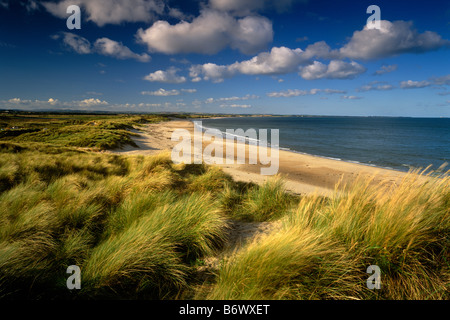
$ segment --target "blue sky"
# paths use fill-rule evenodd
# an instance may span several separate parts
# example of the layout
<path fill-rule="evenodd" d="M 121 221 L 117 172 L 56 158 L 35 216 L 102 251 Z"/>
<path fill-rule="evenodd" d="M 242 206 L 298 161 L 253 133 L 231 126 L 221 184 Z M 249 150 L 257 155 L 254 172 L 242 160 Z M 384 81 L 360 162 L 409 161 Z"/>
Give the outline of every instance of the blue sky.
<path fill-rule="evenodd" d="M 0 0 L 0 108 L 32 110 L 58 109 L 101 110 L 132 112 L 161 112 L 244 113 L 380 116 L 450 117 L 450 1 L 399 1 L 246 0 L 206 0 L 202 1 L 136 0 L 95 0 Z M 81 9 L 81 29 L 69 30 L 66 25 L 69 5 L 78 5 Z M 367 29 L 367 7 L 374 4 L 381 9 L 380 29 Z"/>

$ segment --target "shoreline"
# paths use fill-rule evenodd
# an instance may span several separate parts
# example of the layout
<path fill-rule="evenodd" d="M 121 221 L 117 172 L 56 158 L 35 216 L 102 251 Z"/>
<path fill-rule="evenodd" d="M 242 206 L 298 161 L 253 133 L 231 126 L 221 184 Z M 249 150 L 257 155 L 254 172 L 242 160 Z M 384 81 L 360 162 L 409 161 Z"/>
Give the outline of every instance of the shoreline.
<path fill-rule="evenodd" d="M 360 174 L 365 180 L 373 177 L 373 183 L 384 181 L 398 183 L 408 173 L 396 170 L 370 166 L 358 163 L 353 163 L 342 160 L 337 160 L 280 149 L 279 154 L 279 167 L 278 174 L 284 177 L 286 190 L 296 194 L 311 194 L 316 193 L 326 196 L 331 196 L 335 191 L 336 184 L 341 182 L 341 186 L 353 182 Z M 132 137 L 139 148 L 128 145 L 110 152 L 118 154 L 137 155 L 149 155 L 171 150 L 178 143 L 171 140 L 172 132 L 177 129 L 186 129 L 193 136 L 195 127 L 192 119 L 188 120 L 181 119 L 152 124 L 147 124 L 142 128 L 132 131 L 139 134 L 139 137 Z M 258 164 L 249 164 L 248 157 L 248 148 L 260 148 L 246 143 L 246 158 L 245 164 L 213 164 L 220 167 L 236 181 L 252 182 L 259 184 L 264 182 L 272 176 L 264 176 L 260 174 L 261 167 L 269 167 Z M 202 154 L 205 146 L 215 143 L 208 140 L 203 139 Z M 223 147 L 233 142 L 236 149 L 236 141 L 224 139 Z M 197 150 L 193 150 L 192 158 Z"/>
<path fill-rule="evenodd" d="M 292 152 L 293 153 L 303 155 L 316 157 L 330 160 L 339 161 L 355 164 L 371 167 L 380 169 L 391 170 L 403 173 L 407 173 L 411 168 L 408 170 L 401 170 L 390 167 L 384 167 L 380 165 L 365 163 L 355 160 L 344 159 L 331 157 L 332 156 L 326 156 L 308 153 L 300 151 L 290 149 L 290 148 L 278 146 L 280 151 Z M 202 126 L 202 129 L 208 130 L 209 129 L 214 129 L 216 128 Z M 211 119 L 223 119 L 223 117 L 216 117 L 212 118 L 208 118 Z M 202 119 L 193 119 L 192 122 L 197 121 L 202 121 Z M 226 133 L 224 139 L 231 140 L 232 139 L 228 139 Z M 245 144 L 249 144 L 248 140 Z M 194 124 L 194 129 L 196 129 L 195 125 Z M 222 132 L 221 130 L 222 134 L 224 134 L 223 130 Z"/>

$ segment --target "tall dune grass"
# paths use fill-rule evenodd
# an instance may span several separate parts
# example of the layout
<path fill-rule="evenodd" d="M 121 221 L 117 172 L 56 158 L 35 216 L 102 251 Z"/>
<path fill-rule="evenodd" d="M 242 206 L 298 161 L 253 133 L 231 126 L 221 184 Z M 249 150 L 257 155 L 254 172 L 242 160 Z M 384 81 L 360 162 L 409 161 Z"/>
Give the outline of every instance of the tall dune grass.
<path fill-rule="evenodd" d="M 449 260 L 450 200 L 450 179 L 447 174 L 437 178 L 412 172 L 401 183 L 394 185 L 388 181 L 375 185 L 372 181 L 360 179 L 329 198 L 318 196 L 295 197 L 286 193 L 282 180 L 277 176 L 261 186 L 236 182 L 218 168 L 201 165 L 172 164 L 169 153 L 150 156 L 126 156 L 70 151 L 52 154 L 25 147 L 0 154 L 0 298 L 57 298 L 133 298 L 172 299 L 189 296 L 211 299 L 449 299 L 450 269 Z M 276 223 L 269 233 L 259 236 L 221 261 L 216 277 L 198 290 L 197 268 L 200 261 L 215 257 L 230 234 L 228 224 L 237 220 L 256 224 L 263 221 Z M 69 291 L 66 286 L 67 266 L 77 264 L 82 270 L 82 289 Z M 382 290 L 369 290 L 366 286 L 368 265 L 378 265 L 381 269 Z"/>
<path fill-rule="evenodd" d="M 330 199 L 317 196 L 303 198 L 296 209 L 287 214 L 283 219 L 281 229 L 251 243 L 242 251 L 232 254 L 219 271 L 217 283 L 207 298 L 214 299 L 417 299 L 448 299 L 450 282 L 449 274 L 450 210 L 450 177 L 434 178 L 411 172 L 399 185 L 390 185 L 385 182 L 374 186 L 370 180 L 361 179 L 346 187 L 344 192 L 336 195 Z M 367 275 L 366 270 L 369 265 L 378 265 L 382 272 L 381 280 L 382 290 L 369 290 L 366 286 Z"/>
<path fill-rule="evenodd" d="M 135 298 L 168 298 L 177 296 L 179 292 L 189 287 L 188 280 L 194 270 L 193 263 L 197 258 L 212 254 L 225 241 L 227 222 L 210 193 L 196 193 L 188 192 L 178 186 L 188 185 L 205 171 L 173 165 L 166 154 L 153 157 L 123 157 L 84 153 L 65 153 L 51 156 L 35 152 L 25 151 L 17 154 L 7 154 L 9 161 L 0 161 L 0 169 L 7 173 L 11 163 L 16 164 L 11 168 L 20 172 L 20 178 L 9 180 L 0 193 L 0 298 L 92 298 L 96 297 Z M 74 263 L 82 269 L 82 291 L 71 292 L 65 287 L 66 268 Z"/>
<path fill-rule="evenodd" d="M 233 218 L 245 221 L 254 221 L 259 222 L 276 220 L 284 215 L 287 211 L 296 201 L 296 197 L 289 194 L 286 191 L 284 183 L 280 176 L 276 176 L 269 179 L 261 185 L 248 186 L 244 189 L 240 189 L 234 185 L 229 183 L 223 184 L 222 191 L 221 202 L 224 210 L 230 214 Z"/>

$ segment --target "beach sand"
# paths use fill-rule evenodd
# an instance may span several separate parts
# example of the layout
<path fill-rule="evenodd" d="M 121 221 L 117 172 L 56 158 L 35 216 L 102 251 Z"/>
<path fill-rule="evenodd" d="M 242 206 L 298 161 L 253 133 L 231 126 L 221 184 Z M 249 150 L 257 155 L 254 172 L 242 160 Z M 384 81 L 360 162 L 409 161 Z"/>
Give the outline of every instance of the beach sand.
<path fill-rule="evenodd" d="M 358 175 L 362 175 L 366 180 L 374 176 L 373 183 L 377 183 L 382 180 L 397 183 L 405 176 L 404 172 L 379 168 L 342 161 L 335 160 L 309 155 L 279 150 L 279 174 L 284 177 L 287 191 L 297 194 L 308 194 L 317 193 L 328 196 L 334 192 L 336 184 L 340 181 L 342 186 L 355 180 Z M 171 151 L 179 142 L 171 140 L 172 132 L 177 129 L 184 129 L 189 131 L 193 138 L 194 128 L 192 121 L 178 120 L 146 125 L 138 130 L 133 131 L 141 136 L 133 138 L 139 149 L 128 145 L 121 149 L 111 151 L 118 154 L 139 155 L 149 155 L 158 153 L 166 150 Z M 259 174 L 261 167 L 269 167 L 269 165 L 249 164 L 248 157 L 244 164 L 216 164 L 237 181 L 252 182 L 260 184 L 271 177 Z M 250 148 L 259 148 L 255 146 L 246 145 L 247 155 Z M 211 143 L 211 141 L 204 141 L 203 148 Z M 193 154 L 200 154 L 200 150 L 193 149 Z M 225 156 L 225 145 L 223 151 Z M 228 140 L 228 144 L 233 143 Z"/>

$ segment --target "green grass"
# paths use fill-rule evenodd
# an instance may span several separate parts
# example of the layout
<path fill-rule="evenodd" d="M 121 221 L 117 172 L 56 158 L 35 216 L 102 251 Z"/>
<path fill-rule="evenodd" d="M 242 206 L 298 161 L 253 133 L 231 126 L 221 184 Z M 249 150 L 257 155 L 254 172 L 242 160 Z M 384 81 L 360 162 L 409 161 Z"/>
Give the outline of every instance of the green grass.
<path fill-rule="evenodd" d="M 450 188 L 450 176 L 439 179 L 431 178 L 425 183 L 418 175 L 411 173 L 395 188 L 384 183 L 374 186 L 368 181 L 359 180 L 353 185 L 347 186 L 345 192 L 330 199 L 317 196 L 303 198 L 296 209 L 291 211 L 281 219 L 282 225 L 279 229 L 250 243 L 243 249 L 230 255 L 224 262 L 218 273 L 218 280 L 205 298 L 212 299 L 449 299 L 450 278 L 449 273 L 450 208 L 449 204 Z M 365 286 L 368 275 L 365 271 L 369 265 L 378 265 L 382 272 L 381 280 L 382 290 L 370 290 Z"/>
<path fill-rule="evenodd" d="M 0 218 L 0 298 L 62 298 L 71 296 L 65 285 L 65 269 L 72 264 L 78 265 L 83 271 L 83 289 L 75 294 L 78 298 L 115 297 L 128 298 L 164 298 L 177 296 L 180 290 L 189 289 L 188 280 L 194 270 L 193 264 L 195 260 L 214 253 L 225 242 L 227 225 L 225 217 L 210 193 L 189 192 L 166 180 L 167 172 L 188 186 L 194 178 L 185 167 L 171 165 L 165 155 L 150 157 L 124 157 L 85 153 L 68 153 L 51 156 L 34 152 L 25 151 L 17 154 L 4 153 L 0 168 L 9 173 L 11 165 L 16 168 L 7 184 L 2 184 Z"/>
<path fill-rule="evenodd" d="M 298 197 L 288 194 L 280 177 L 275 177 L 260 185 L 236 182 L 220 169 L 202 164 L 196 165 L 174 164 L 167 153 L 150 156 L 123 156 L 89 151 L 85 148 L 91 145 L 98 151 L 112 136 L 156 117 L 79 115 L 74 119 L 51 115 L 28 116 L 2 115 L 0 123 L 27 126 L 38 131 L 0 137 L 0 299 L 177 299 L 181 298 L 220 299 L 449 299 L 450 273 L 450 178 L 447 173 L 437 177 L 410 173 L 398 186 L 386 181 L 376 185 L 369 180 L 358 180 L 330 198 L 315 196 Z M 256 225 L 261 222 L 272 224 L 270 230 L 231 252 L 221 251 L 236 223 Z M 82 275 L 82 290 L 68 290 L 66 269 L 69 265 L 79 265 Z M 366 286 L 368 265 L 378 265 L 381 269 L 382 290 L 369 290 Z M 203 284 L 198 271 L 208 269 L 210 259 L 219 259 L 218 266 Z M 98 136 L 97 130 L 113 133 L 107 137 Z M 58 134 L 44 136 L 50 129 Z M 74 131 L 69 135 L 62 134 L 69 129 Z M 85 138 L 85 142 L 78 144 L 73 142 Z M 100 124 L 89 126 L 92 121 Z M 44 124 L 49 130 L 41 130 Z"/>
<path fill-rule="evenodd" d="M 59 147 L 63 146 L 66 147 L 89 148 L 97 150 L 101 150 L 118 148 L 126 144 L 135 145 L 132 139 L 133 134 L 128 130 L 146 123 L 158 122 L 167 120 L 167 116 L 157 115 L 95 115 L 97 116 L 89 115 L 51 115 L 28 115 L 0 114 L 0 122 L 2 127 L 0 133 L 0 140 L 7 141 L 11 143 L 29 143 L 31 142 Z"/>

